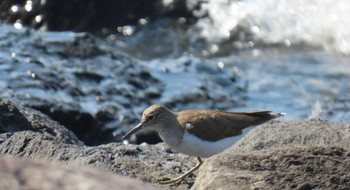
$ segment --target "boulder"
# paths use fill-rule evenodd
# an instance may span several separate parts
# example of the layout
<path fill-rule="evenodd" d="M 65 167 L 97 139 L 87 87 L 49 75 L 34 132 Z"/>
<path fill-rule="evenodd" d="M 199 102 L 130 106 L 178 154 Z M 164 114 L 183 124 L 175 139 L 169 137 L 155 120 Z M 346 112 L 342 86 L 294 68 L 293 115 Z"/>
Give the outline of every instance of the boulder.
<path fill-rule="evenodd" d="M 350 176 L 349 172 L 350 166 L 350 126 L 316 119 L 312 120 L 304 120 L 274 121 L 257 127 L 253 129 L 240 141 L 227 150 L 206 160 L 203 165 L 192 189 L 197 190 L 222 189 L 348 189 L 350 186 Z"/>
<path fill-rule="evenodd" d="M 350 177 L 348 173 L 350 166 L 350 126 L 316 119 L 306 120 L 273 121 L 252 129 L 248 134 L 226 151 L 205 160 L 203 166 L 179 185 L 160 185 L 158 180 L 165 180 L 177 177 L 195 165 L 196 158 L 174 152 L 163 143 L 152 145 L 143 144 L 135 145 L 120 143 L 112 143 L 96 146 L 87 146 L 76 137 L 74 133 L 49 117 L 40 112 L 29 108 L 17 107 L 9 101 L 0 99 L 0 161 L 1 179 L 12 179 L 0 181 L 0 189 L 14 189 L 25 188 L 19 185 L 44 185 L 42 186 L 27 186 L 35 188 L 49 189 L 63 178 L 53 176 L 56 172 L 48 172 L 63 168 L 57 172 L 74 179 L 79 175 L 83 180 L 87 171 L 95 174 L 87 175 L 91 178 L 91 183 L 97 183 L 101 180 L 106 180 L 111 175 L 118 179 L 122 175 L 138 179 L 144 182 L 153 184 L 155 188 L 184 190 L 191 189 L 321 189 L 347 189 L 350 185 Z M 30 183 L 38 179 L 46 179 L 45 177 L 53 179 L 42 184 Z M 19 160 L 12 160 L 7 157 L 23 157 Z M 105 183 L 99 189 L 109 187 L 110 183 Z M 51 173 L 43 178 L 42 173 Z M 65 175 L 67 171 L 72 172 L 71 177 L 69 174 Z M 67 184 L 67 188 L 76 187 Z M 105 174 L 100 172 L 108 172 L 113 174 Z M 18 184 L 19 180 L 26 182 Z M 33 174 L 28 177 L 27 172 Z M 70 183 L 69 180 L 62 183 Z M 140 181 L 134 183 L 142 184 Z"/>
<path fill-rule="evenodd" d="M 70 170 L 74 170 L 78 173 L 85 168 L 95 168 L 98 177 L 99 170 L 136 178 L 149 183 L 153 183 L 161 189 L 188 189 L 193 183 L 195 175 L 191 176 L 188 181 L 178 186 L 163 186 L 159 185 L 158 181 L 175 177 L 192 167 L 195 163 L 195 159 L 186 155 L 174 153 L 163 143 L 155 145 L 131 145 L 120 143 L 112 143 L 96 146 L 86 146 L 69 130 L 40 112 L 29 108 L 17 107 L 9 101 L 0 99 L 0 156 L 23 157 L 21 158 L 28 160 L 23 162 L 33 163 L 31 161 L 39 162 L 46 166 L 52 163 L 60 162 Z M 46 172 L 45 167 L 37 167 L 32 177 L 41 179 L 41 172 Z M 16 181 L 23 180 L 19 177 L 27 178 L 27 176 L 14 176 L 13 188 L 17 188 Z M 48 187 L 51 187 L 49 183 L 47 182 Z M 24 181 L 30 180 L 30 177 Z M 32 169 L 28 168 L 27 172 Z M 38 186 L 38 189 L 42 188 Z"/>

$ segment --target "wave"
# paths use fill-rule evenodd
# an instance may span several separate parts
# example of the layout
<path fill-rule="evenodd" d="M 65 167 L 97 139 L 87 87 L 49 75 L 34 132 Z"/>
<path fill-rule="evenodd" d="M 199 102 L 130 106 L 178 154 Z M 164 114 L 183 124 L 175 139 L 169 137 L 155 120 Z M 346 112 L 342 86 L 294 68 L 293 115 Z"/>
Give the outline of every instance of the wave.
<path fill-rule="evenodd" d="M 223 44 L 228 42 L 236 48 L 250 48 L 257 46 L 283 45 L 288 47 L 302 44 L 308 46 L 319 47 L 325 50 L 339 52 L 345 54 L 350 54 L 350 27 L 346 26 L 350 23 L 350 5 L 347 0 L 310 0 L 306 1 L 302 0 L 245 0 L 241 1 L 215 0 L 203 4 L 202 7 L 207 12 L 208 16 L 199 20 L 196 25 L 199 30 L 199 36 L 212 43 Z"/>

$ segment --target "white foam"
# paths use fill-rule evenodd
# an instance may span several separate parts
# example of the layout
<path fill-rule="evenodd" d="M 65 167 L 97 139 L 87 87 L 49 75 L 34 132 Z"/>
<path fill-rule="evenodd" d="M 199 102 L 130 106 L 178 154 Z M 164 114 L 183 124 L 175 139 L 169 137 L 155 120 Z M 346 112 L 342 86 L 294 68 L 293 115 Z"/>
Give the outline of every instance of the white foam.
<path fill-rule="evenodd" d="M 212 42 L 220 42 L 230 37 L 230 31 L 234 29 L 240 24 L 247 26 L 257 36 L 259 40 L 272 43 L 285 43 L 287 46 L 296 43 L 305 43 L 311 45 L 320 46 L 327 50 L 350 54 L 350 27 L 346 27 L 350 24 L 350 5 L 348 0 L 288 0 L 245 0 L 241 1 L 219 0 L 214 1 L 208 1 L 204 8 L 209 12 L 209 19 L 200 19 L 197 25 L 201 30 L 201 36 Z"/>

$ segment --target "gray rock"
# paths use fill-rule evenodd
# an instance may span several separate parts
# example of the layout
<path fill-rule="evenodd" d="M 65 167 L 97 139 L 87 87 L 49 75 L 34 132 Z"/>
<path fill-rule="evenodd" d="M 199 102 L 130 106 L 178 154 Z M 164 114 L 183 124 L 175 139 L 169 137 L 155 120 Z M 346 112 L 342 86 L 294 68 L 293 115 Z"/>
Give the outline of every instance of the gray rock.
<path fill-rule="evenodd" d="M 203 165 L 192 189 L 196 190 L 213 189 L 349 189 L 350 185 L 350 176 L 348 172 L 350 168 L 350 126 L 319 120 L 292 120 L 290 121 L 274 121 L 264 125 L 259 126 L 250 131 L 244 138 L 229 149 L 220 154 L 214 156 L 205 161 Z"/>
<path fill-rule="evenodd" d="M 0 99 L 0 132 L 3 133 L 9 133 L 4 136 L 12 135 L 15 132 L 22 131 L 26 130 L 35 131 L 39 133 L 45 134 L 46 138 L 59 140 L 63 143 L 73 144 L 77 144 L 82 145 L 83 143 L 74 135 L 75 134 L 66 128 L 42 113 L 32 109 L 26 108 L 18 108 L 13 104 L 9 101 L 4 99 Z M 2 141 L 6 138 L 2 137 Z M 3 134 L 0 137 L 5 135 Z"/>
<path fill-rule="evenodd" d="M 90 147 L 85 145 L 70 131 L 40 112 L 27 108 L 18 108 L 8 101 L 4 100 L 0 100 L 0 156 L 11 156 L 20 157 L 45 163 L 54 162 L 62 162 L 69 167 L 75 166 L 80 168 L 91 167 L 96 169 L 124 175 L 140 179 L 146 182 L 156 184 L 163 189 L 187 189 L 193 184 L 194 176 L 190 177 L 188 182 L 184 183 L 179 186 L 162 186 L 158 185 L 158 180 L 165 180 L 177 176 L 187 170 L 195 164 L 195 160 L 188 156 L 171 152 L 165 144 L 163 143 L 152 146 L 148 145 L 127 145 L 120 143 L 112 143 L 104 145 Z"/>
<path fill-rule="evenodd" d="M 274 121 L 255 128 L 229 149 L 204 161 L 203 165 L 199 170 L 199 174 L 196 179 L 196 172 L 179 185 L 159 185 L 158 181 L 176 177 L 195 165 L 195 158 L 173 152 L 163 143 L 155 145 L 127 145 L 120 143 L 112 143 L 96 146 L 86 146 L 69 130 L 40 112 L 27 108 L 16 107 L 8 101 L 0 100 L 0 155 L 20 157 L 27 159 L 40 161 L 45 165 L 51 162 L 60 162 L 69 169 L 84 173 L 86 167 L 105 171 L 132 177 L 154 185 L 161 189 L 176 189 L 183 190 L 191 188 L 196 189 L 312 189 L 347 189 L 350 185 L 348 172 L 350 168 L 350 144 L 350 126 L 319 120 L 308 120 Z M 14 178 L 11 188 L 17 188 L 16 184 L 17 180 L 28 180 L 32 179 L 22 175 Z M 41 171 L 37 168 L 38 175 L 46 171 L 44 167 Z"/>
<path fill-rule="evenodd" d="M 126 145 L 119 143 L 112 143 L 105 145 L 91 147 L 73 144 L 62 143 L 58 140 L 52 139 L 41 133 L 30 131 L 22 131 L 13 134 L 5 139 L 0 145 L 0 155 L 5 155 L 18 156 L 33 160 L 44 162 L 55 162 L 59 161 L 64 163 L 69 166 L 74 166 L 83 168 L 87 167 L 91 167 L 140 179 L 145 182 L 157 184 L 159 180 L 165 180 L 176 176 L 183 172 L 183 170 L 187 170 L 195 164 L 195 160 L 189 156 L 173 153 L 168 150 L 167 146 L 163 143 L 155 145 Z M 177 187 L 165 186 L 157 185 L 163 189 L 187 189 L 193 184 L 194 176 L 186 182 Z"/>
<path fill-rule="evenodd" d="M 13 190 L 33 189 L 38 190 L 51 190 L 55 189 L 68 190 L 93 190 L 97 189 L 102 190 L 110 190 L 114 189 L 119 190 L 146 190 L 157 189 L 148 184 L 143 183 L 138 180 L 131 179 L 124 176 L 98 171 L 88 168 L 68 167 L 67 165 L 60 163 L 51 164 L 10 157 L 0 157 L 0 189 Z"/>
<path fill-rule="evenodd" d="M 350 149 L 350 125 L 341 124 L 317 119 L 313 119 L 311 120 L 300 120 L 278 121 L 273 121 L 268 124 L 256 127 L 249 132 L 242 140 L 235 144 L 232 148 L 236 152 L 249 152 L 257 150 L 264 150 L 274 148 L 281 148 L 291 146 L 293 147 L 298 146 L 338 146 Z"/>
<path fill-rule="evenodd" d="M 195 190 L 233 189 L 242 190 L 257 189 L 261 190 L 298 189 L 349 189 L 350 185 L 350 176 L 349 172 L 350 166 L 350 154 L 349 150 L 337 147 L 287 147 L 280 149 L 272 149 L 264 150 L 260 152 L 243 153 L 226 152 L 206 161 L 200 172 L 192 189 Z"/>

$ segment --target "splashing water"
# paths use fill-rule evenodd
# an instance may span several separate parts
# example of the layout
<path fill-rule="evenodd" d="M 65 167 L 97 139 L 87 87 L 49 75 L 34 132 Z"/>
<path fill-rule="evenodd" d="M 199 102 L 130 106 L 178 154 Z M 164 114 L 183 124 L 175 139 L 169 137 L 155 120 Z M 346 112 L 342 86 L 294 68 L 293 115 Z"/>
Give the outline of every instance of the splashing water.
<path fill-rule="evenodd" d="M 232 31 L 243 25 L 259 41 L 265 44 L 283 44 L 287 46 L 298 44 L 307 44 L 311 46 L 320 47 L 328 51 L 334 51 L 346 54 L 350 54 L 350 28 L 345 26 L 350 23 L 350 4 L 345 0 L 310 0 L 306 1 L 300 0 L 251 0 L 239 1 L 218 0 L 214 1 L 210 1 L 202 7 L 207 10 L 210 17 L 198 20 L 197 27 L 201 30 L 200 35 L 209 41 L 215 43 L 221 42 L 227 40 L 231 37 Z"/>

